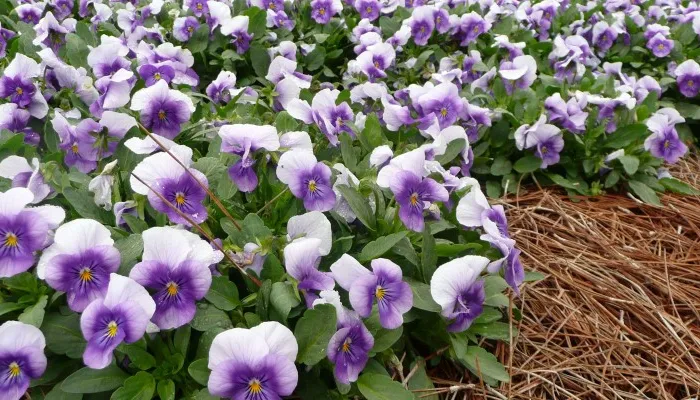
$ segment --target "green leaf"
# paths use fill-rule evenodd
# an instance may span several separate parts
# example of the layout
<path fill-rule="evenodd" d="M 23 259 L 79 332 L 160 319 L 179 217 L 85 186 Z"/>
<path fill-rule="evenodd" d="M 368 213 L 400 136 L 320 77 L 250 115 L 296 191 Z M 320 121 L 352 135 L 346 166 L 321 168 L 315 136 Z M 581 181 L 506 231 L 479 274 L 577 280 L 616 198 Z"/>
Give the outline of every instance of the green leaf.
<path fill-rule="evenodd" d="M 692 187 L 686 183 L 674 178 L 661 178 L 659 181 L 665 188 L 673 192 L 688 195 L 700 195 L 700 191 Z"/>
<path fill-rule="evenodd" d="M 494 161 L 492 165 L 490 170 L 492 175 L 498 176 L 502 176 L 511 173 L 512 169 L 512 165 L 510 161 L 502 156 L 498 156 Z"/>
<path fill-rule="evenodd" d="M 23 313 L 18 316 L 18 321 L 35 326 L 36 327 L 40 327 L 44 319 L 45 312 L 45 308 L 47 304 L 48 300 L 48 296 L 43 294 L 35 304 L 26 308 Z"/>
<path fill-rule="evenodd" d="M 285 111 L 283 111 L 279 113 L 278 112 L 274 125 L 280 133 L 284 133 L 294 131 L 296 131 L 299 125 L 296 119 L 294 118 Z"/>
<path fill-rule="evenodd" d="M 354 150 L 353 145 L 353 141 L 351 137 L 347 134 L 341 134 L 339 137 L 341 153 L 344 165 L 351 171 L 355 171 L 357 167 L 357 157 Z"/>
<path fill-rule="evenodd" d="M 37 292 L 38 288 L 38 282 L 36 277 L 32 274 L 28 272 L 22 272 L 22 273 L 3 279 L 3 283 L 7 288 L 23 292 L 33 293 Z"/>
<path fill-rule="evenodd" d="M 272 285 L 270 296 L 270 302 L 272 309 L 277 313 L 279 318 L 275 318 L 285 323 L 291 309 L 300 304 L 300 299 L 295 288 L 291 283 L 285 282 L 277 282 Z"/>
<path fill-rule="evenodd" d="M 407 235 L 407 231 L 400 231 L 402 232 L 395 233 L 385 236 L 383 236 L 365 245 L 360 254 L 358 260 L 362 263 L 367 262 L 381 256 L 391 249 L 392 247 Z"/>
<path fill-rule="evenodd" d="M 150 400 L 154 394 L 156 386 L 155 381 L 152 375 L 144 371 L 140 371 L 135 375 L 128 378 L 124 383 L 124 385 L 115 391 L 110 398 L 112 400 Z"/>
<path fill-rule="evenodd" d="M 85 367 L 75 372 L 66 378 L 61 385 L 62 390 L 68 393 L 98 393 L 112 390 L 122 385 L 129 375 L 113 364 L 101 370 L 97 370 Z"/>
<path fill-rule="evenodd" d="M 632 180 L 628 182 L 628 183 L 633 193 L 637 195 L 640 199 L 646 203 L 655 205 L 662 206 L 660 200 L 655 191 L 645 184 L 639 181 Z"/>
<path fill-rule="evenodd" d="M 496 321 L 482 324 L 472 324 L 469 329 L 468 332 L 490 339 L 501 340 L 506 342 L 510 342 L 510 325 L 507 323 Z M 513 336 L 517 336 L 518 332 L 517 327 L 513 326 L 512 328 L 513 332 Z"/>
<path fill-rule="evenodd" d="M 191 329 L 190 325 L 186 325 L 181 327 L 176 330 L 174 335 L 173 342 L 176 350 L 180 352 L 183 356 L 187 355 L 188 348 L 191 335 Z"/>
<path fill-rule="evenodd" d="M 618 158 L 623 167 L 625 171 L 628 175 L 633 175 L 637 172 L 640 162 L 640 161 L 637 157 L 630 155 L 623 155 Z"/>
<path fill-rule="evenodd" d="M 700 120 L 700 105 L 693 104 L 682 102 L 677 102 L 674 106 L 679 113 L 686 119 L 691 119 Z"/>
<path fill-rule="evenodd" d="M 154 356 L 150 354 L 147 350 L 140 346 L 136 344 L 122 344 L 116 349 L 119 351 L 127 355 L 132 364 L 141 370 L 147 370 L 156 366 L 156 360 Z"/>
<path fill-rule="evenodd" d="M 57 313 L 51 313 L 45 316 L 41 329 L 45 336 L 47 346 L 53 353 L 62 354 L 75 359 L 81 358 L 86 344 L 80 329 L 80 318 L 78 314 L 72 313 L 66 316 L 61 315 Z"/>
<path fill-rule="evenodd" d="M 132 231 L 136 234 L 140 234 L 145 230 L 149 228 L 148 224 L 143 220 L 135 216 L 129 214 L 123 213 L 122 217 Z"/>
<path fill-rule="evenodd" d="M 517 172 L 522 173 L 528 173 L 533 172 L 539 169 L 543 161 L 535 155 L 530 154 L 523 157 L 516 161 L 513 167 Z"/>
<path fill-rule="evenodd" d="M 455 351 L 458 359 L 474 373 L 476 374 L 480 373 L 483 377 L 493 379 L 504 382 L 508 382 L 510 378 L 505 368 L 497 359 L 493 354 L 478 346 L 466 346 L 465 351 L 458 351 L 459 346 L 455 346 Z"/>
<path fill-rule="evenodd" d="M 394 253 L 404 257 L 412 264 L 416 266 L 420 265 L 420 261 L 416 252 L 410 240 L 406 236 L 396 244 L 392 249 Z"/>
<path fill-rule="evenodd" d="M 196 313 L 191 323 L 192 328 L 199 331 L 207 331 L 213 328 L 223 328 L 225 329 L 233 327 L 231 321 L 225 312 L 215 307 L 208 304 L 198 303 Z"/>
<path fill-rule="evenodd" d="M 377 147 L 381 145 L 383 141 L 382 128 L 376 113 L 371 113 L 366 119 L 364 128 L 358 135 L 358 139 L 366 151 L 370 152 Z"/>
<path fill-rule="evenodd" d="M 200 25 L 198 29 L 194 33 L 190 39 L 187 43 L 187 48 L 193 53 L 197 53 L 202 52 L 206 49 L 209 42 L 209 32 L 210 30 L 208 24 L 205 23 Z"/>
<path fill-rule="evenodd" d="M 106 225 L 113 225 L 114 221 L 114 215 L 95 204 L 93 194 L 83 189 L 77 190 L 69 187 L 63 190 L 63 195 L 68 201 L 79 215 L 85 218 L 94 219 Z"/>
<path fill-rule="evenodd" d="M 82 400 L 83 396 L 80 394 L 67 393 L 63 391 L 60 385 L 58 385 L 53 387 L 53 388 L 44 398 L 44 400 Z"/>
<path fill-rule="evenodd" d="M 249 50 L 251 62 L 253 68 L 257 76 L 263 77 L 267 75 L 267 72 L 271 61 L 267 50 L 263 45 L 259 44 L 253 44 Z"/>
<path fill-rule="evenodd" d="M 188 367 L 188 372 L 191 377 L 198 383 L 206 387 L 208 382 L 210 371 L 208 368 L 208 358 L 203 358 L 192 362 Z"/>
<path fill-rule="evenodd" d="M 465 149 L 466 145 L 466 141 L 463 139 L 456 139 L 449 142 L 445 151 L 442 155 L 435 157 L 435 160 L 439 162 L 442 165 L 446 164 L 450 162 L 455 158 Z"/>
<path fill-rule="evenodd" d="M 305 311 L 303 316 L 297 323 L 294 330 L 294 334 L 297 340 L 299 350 L 297 358 L 298 362 L 311 366 L 315 365 L 326 356 L 326 348 L 332 336 L 336 331 L 336 320 L 337 320 L 335 308 L 331 305 L 321 304 L 312 309 Z"/>
<path fill-rule="evenodd" d="M 85 22 L 81 21 L 76 23 L 75 29 L 75 33 L 89 46 L 96 47 L 98 44 L 97 38 L 90 28 L 90 26 Z"/>
<path fill-rule="evenodd" d="M 76 67 L 74 68 L 82 67 L 89 69 L 87 62 L 87 57 L 89 53 L 89 50 L 86 43 L 81 37 L 74 33 L 68 33 L 66 37 L 65 56 L 69 62 L 70 65 Z"/>
<path fill-rule="evenodd" d="M 636 141 L 646 137 L 648 133 L 647 125 L 638 123 L 625 126 L 618 129 L 614 132 L 610 134 L 604 144 L 604 147 L 617 149 L 625 147 Z"/>
<path fill-rule="evenodd" d="M 393 380 L 389 377 L 381 374 L 366 373 L 366 374 L 361 375 L 357 382 L 357 385 L 360 392 L 367 400 L 413 400 L 414 398 L 413 394 L 404 388 L 402 384 Z"/>
<path fill-rule="evenodd" d="M 410 370 L 415 372 L 408 382 L 408 389 L 414 392 L 415 395 L 421 400 L 439 400 L 438 394 L 428 394 L 430 390 L 434 389 L 435 387 L 425 368 L 425 361 L 419 357 L 410 365 Z"/>
<path fill-rule="evenodd" d="M 428 311 L 435 312 L 439 312 L 441 308 L 433 299 L 431 295 L 430 288 L 428 284 L 411 279 L 405 279 L 411 288 L 413 296 L 413 307 L 423 310 Z"/>
<path fill-rule="evenodd" d="M 323 65 L 325 60 L 326 52 L 325 48 L 321 46 L 316 46 L 314 50 L 304 57 L 304 61 L 307 69 L 311 71 L 314 71 L 318 69 Z M 266 73 L 262 75 L 264 77 Z"/>
<path fill-rule="evenodd" d="M 143 240 L 141 234 L 132 234 L 127 237 L 116 241 L 114 245 L 119 251 L 121 255 L 121 259 L 120 272 L 125 275 L 128 275 L 128 273 L 136 262 L 137 258 L 141 256 L 143 252 Z"/>
<path fill-rule="evenodd" d="M 175 395 L 176 391 L 174 382 L 170 379 L 165 379 L 167 380 L 162 380 L 158 382 L 157 387 L 157 393 L 160 400 L 175 400 Z"/>
<path fill-rule="evenodd" d="M 399 326 L 398 328 L 394 329 L 386 329 L 382 328 L 373 334 L 375 342 L 370 352 L 379 353 L 384 351 L 388 349 L 401 338 L 403 331 L 403 326 Z"/>
<path fill-rule="evenodd" d="M 212 283 L 210 288 L 205 297 L 208 301 L 221 310 L 230 311 L 240 305 L 239 294 L 238 290 L 235 284 L 226 277 L 224 276 L 212 277 Z"/>
<path fill-rule="evenodd" d="M 337 187 L 348 204 L 357 217 L 364 225 L 372 230 L 376 229 L 376 221 L 375 216 L 370 207 L 367 198 L 363 197 L 356 189 L 347 185 L 338 185 Z"/>
<path fill-rule="evenodd" d="M 435 247 L 436 245 L 432 230 L 430 226 L 425 226 L 423 233 L 423 242 L 421 254 L 421 261 L 422 273 L 424 282 L 429 282 L 436 268 L 437 260 L 438 256 Z"/>
<path fill-rule="evenodd" d="M 23 304 L 20 304 L 8 302 L 6 303 L 0 303 L 0 316 L 1 316 L 7 313 L 22 309 L 25 307 Z"/>
<path fill-rule="evenodd" d="M 546 278 L 546 275 L 538 271 L 529 271 L 525 272 L 524 282 L 533 282 L 543 280 Z"/>

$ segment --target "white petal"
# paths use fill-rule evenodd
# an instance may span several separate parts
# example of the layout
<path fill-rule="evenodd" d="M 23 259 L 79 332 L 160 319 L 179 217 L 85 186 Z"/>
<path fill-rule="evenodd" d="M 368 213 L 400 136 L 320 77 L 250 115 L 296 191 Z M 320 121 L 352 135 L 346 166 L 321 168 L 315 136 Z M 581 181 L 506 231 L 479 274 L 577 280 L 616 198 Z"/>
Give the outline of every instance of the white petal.
<path fill-rule="evenodd" d="M 0 325 L 0 348 L 4 352 L 13 352 L 28 347 L 41 349 L 45 349 L 45 339 L 43 333 L 37 328 L 35 326 L 16 321 L 8 321 Z"/>
<path fill-rule="evenodd" d="M 168 153 L 163 152 L 152 155 L 146 158 L 134 168 L 133 174 L 130 178 L 130 183 L 133 190 L 140 194 L 146 195 L 149 191 L 148 187 L 135 178 L 133 175 L 137 176 L 141 179 L 148 185 L 152 187 L 155 182 L 159 179 L 168 178 L 178 178 L 184 171 L 182 166 Z M 186 146 L 176 145 L 170 149 L 171 154 L 178 158 L 185 166 L 191 165 L 192 150 Z"/>
<path fill-rule="evenodd" d="M 22 211 L 27 204 L 31 203 L 34 197 L 33 193 L 29 189 L 17 187 L 18 188 L 12 188 L 5 192 L 4 193 L 0 192 L 0 215 L 5 216 L 15 215 Z"/>
<path fill-rule="evenodd" d="M 347 254 L 343 254 L 336 262 L 331 265 L 330 269 L 337 284 L 347 291 L 349 291 L 353 283 L 357 279 L 365 275 L 372 274 L 369 270 L 361 265 L 355 258 Z"/>
<path fill-rule="evenodd" d="M 0 162 L 0 176 L 4 178 L 11 179 L 18 175 L 22 173 L 32 172 L 33 170 L 26 159 L 23 157 L 12 155 L 10 155 Z"/>
<path fill-rule="evenodd" d="M 316 259 L 320 256 L 319 250 L 320 240 L 315 238 L 297 240 L 287 245 L 284 249 L 284 261 L 286 269 L 289 275 L 298 278 L 304 270 L 314 263 Z"/>
<path fill-rule="evenodd" d="M 254 365 L 266 355 L 269 354 L 270 350 L 264 337 L 249 330 L 240 328 L 235 328 L 223 332 L 217 335 L 214 339 L 210 348 L 209 355 L 208 368 L 213 369 L 223 362 L 230 360 L 235 360 L 246 365 Z"/>
<path fill-rule="evenodd" d="M 469 227 L 477 227 L 482 225 L 482 220 L 481 216 L 484 211 L 491 208 L 481 189 L 477 186 L 471 188 L 470 192 L 460 199 L 456 209 L 456 217 L 458 222 L 463 225 Z"/>
<path fill-rule="evenodd" d="M 114 241 L 111 237 L 110 231 L 99 222 L 91 219 L 77 219 L 61 225 L 56 231 L 54 238 L 54 245 L 60 246 L 63 251 L 69 253 L 78 253 L 98 246 L 113 245 Z"/>
<path fill-rule="evenodd" d="M 317 162 L 315 155 L 310 151 L 297 149 L 293 149 L 282 154 L 278 163 L 276 174 L 280 181 L 287 184 L 291 183 L 297 172 L 313 168 Z"/>
<path fill-rule="evenodd" d="M 154 301 L 146 289 L 130 278 L 113 273 L 111 273 L 107 292 L 103 302 L 106 308 L 113 308 L 119 304 L 126 301 L 131 301 L 139 305 L 150 319 L 155 311 L 156 306 Z"/>
<path fill-rule="evenodd" d="M 271 353 L 281 355 L 286 357 L 292 362 L 294 362 L 297 356 L 298 350 L 298 345 L 293 333 L 286 326 L 274 321 L 270 321 L 268 322 L 264 322 L 250 329 L 250 332 L 263 337 L 269 347 Z"/>
<path fill-rule="evenodd" d="M 59 206 L 47 205 L 35 207 L 29 208 L 34 212 L 38 213 L 45 219 L 49 226 L 49 229 L 56 229 L 61 223 L 65 218 L 65 210 Z"/>
<path fill-rule="evenodd" d="M 441 305 L 444 310 L 452 304 L 463 289 L 472 284 L 479 276 L 490 261 L 487 257 L 469 255 L 451 261 L 444 264 L 437 268 L 431 279 L 430 285 L 431 295 L 436 302 Z"/>
<path fill-rule="evenodd" d="M 303 121 L 307 124 L 311 124 L 313 121 L 313 117 L 311 107 L 306 101 L 298 99 L 293 99 L 288 102 L 286 110 L 293 118 Z"/>
<path fill-rule="evenodd" d="M 190 252 L 190 246 L 186 237 L 181 234 L 182 230 L 172 227 L 155 227 L 147 230 L 142 233 L 144 245 L 143 261 L 153 260 L 162 262 L 170 266 L 175 266 L 186 260 Z"/>
<path fill-rule="evenodd" d="M 287 224 L 287 239 L 290 241 L 300 238 L 315 238 L 320 240 L 319 249 L 319 254 L 323 256 L 328 255 L 332 246 L 332 230 L 331 225 L 328 219 L 322 212 L 317 211 L 313 211 L 301 215 L 295 216 L 290 218 Z"/>
<path fill-rule="evenodd" d="M 284 148 L 295 149 L 299 149 L 312 151 L 313 147 L 310 137 L 308 133 L 304 131 L 293 131 L 282 134 L 280 138 L 280 146 Z"/>

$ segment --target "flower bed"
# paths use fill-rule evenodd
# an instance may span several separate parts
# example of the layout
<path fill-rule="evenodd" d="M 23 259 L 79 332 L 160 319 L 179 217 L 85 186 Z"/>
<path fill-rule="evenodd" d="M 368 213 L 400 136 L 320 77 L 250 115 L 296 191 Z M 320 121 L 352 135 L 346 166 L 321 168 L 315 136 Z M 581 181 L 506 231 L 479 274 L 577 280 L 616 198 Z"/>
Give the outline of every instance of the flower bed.
<path fill-rule="evenodd" d="M 525 272 L 503 208 L 486 199 L 517 192 L 523 182 L 560 185 L 571 194 L 599 194 L 607 190 L 627 190 L 647 203 L 659 203 L 657 192 L 697 193 L 696 189 L 671 176 L 663 165 L 675 163 L 684 155 L 700 114 L 697 97 L 700 86 L 699 46 L 700 10 L 696 4 L 607 2 L 423 2 L 318 0 L 288 3 L 280 0 L 152 2 L 147 4 L 57 0 L 16 5 L 0 0 L 0 279 L 0 397 L 62 399 L 97 393 L 114 399 L 189 398 L 273 399 L 291 395 L 307 398 L 409 399 L 433 387 L 425 369 L 447 358 L 490 387 L 511 379 L 491 349 L 519 334 L 510 322 L 523 316 L 511 303 L 524 282 L 540 279 L 541 274 Z"/>

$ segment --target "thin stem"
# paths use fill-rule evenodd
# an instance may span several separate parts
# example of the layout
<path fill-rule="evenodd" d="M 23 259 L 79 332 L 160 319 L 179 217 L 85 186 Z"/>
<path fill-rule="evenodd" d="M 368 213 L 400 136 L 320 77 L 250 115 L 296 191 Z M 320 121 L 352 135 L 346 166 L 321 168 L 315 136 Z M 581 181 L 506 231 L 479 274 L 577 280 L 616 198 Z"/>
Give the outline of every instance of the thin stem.
<path fill-rule="evenodd" d="M 213 193 L 209 188 L 198 180 L 190 170 L 188 167 L 187 167 L 176 157 L 151 133 L 140 123 L 138 123 L 139 128 L 148 136 L 165 152 L 179 164 L 188 174 L 191 178 L 195 180 L 200 187 L 205 191 L 216 205 L 233 224 L 240 232 L 242 229 L 238 223 L 223 205 L 219 199 Z"/>
<path fill-rule="evenodd" d="M 242 274 L 250 279 L 259 287 L 261 286 L 261 282 L 253 276 L 248 274 L 244 269 L 239 266 L 223 248 L 219 243 L 214 240 L 200 225 L 195 222 L 186 214 L 181 211 L 160 193 L 155 190 L 143 180 L 132 172 L 131 175 L 145 186 L 167 205 L 190 224 L 198 230 L 201 235 L 202 235 L 219 250 L 220 250 L 227 259 L 240 270 Z"/>
<path fill-rule="evenodd" d="M 277 200 L 290 189 L 287 187 L 272 199 L 265 204 L 256 214 L 257 215 L 258 215 L 270 205 Z"/>

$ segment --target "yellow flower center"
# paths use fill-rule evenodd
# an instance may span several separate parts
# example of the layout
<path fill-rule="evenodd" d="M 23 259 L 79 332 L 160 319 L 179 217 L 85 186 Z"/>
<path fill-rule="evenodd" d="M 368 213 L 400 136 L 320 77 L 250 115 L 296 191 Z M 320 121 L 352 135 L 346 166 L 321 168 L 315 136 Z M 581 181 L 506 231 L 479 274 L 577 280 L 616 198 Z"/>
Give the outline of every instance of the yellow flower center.
<path fill-rule="evenodd" d="M 201 3 L 197 3 L 196 5 L 196 9 L 200 11 L 203 9 L 203 4 Z"/>
<path fill-rule="evenodd" d="M 78 144 L 77 143 L 73 143 L 71 147 L 71 151 L 75 154 L 77 154 L 79 150 Z"/>
<path fill-rule="evenodd" d="M 184 194 L 180 192 L 178 192 L 177 194 L 176 192 L 175 201 L 176 205 L 181 206 L 185 204 L 186 200 L 186 198 Z"/>
<path fill-rule="evenodd" d="M 178 292 L 178 285 L 174 282 L 170 282 L 166 285 L 166 289 L 169 296 L 175 296 Z"/>
<path fill-rule="evenodd" d="M 372 12 L 372 8 L 368 6 L 367 8 L 366 6 L 366 13 L 370 13 Z"/>
<path fill-rule="evenodd" d="M 435 18 L 437 19 L 435 20 L 436 24 L 439 24 L 441 21 L 441 17 L 439 16 Z"/>
<path fill-rule="evenodd" d="M 84 268 L 80 271 L 79 278 L 82 282 L 88 282 L 92 280 L 93 279 L 93 275 L 90 269 L 91 268 Z"/>
<path fill-rule="evenodd" d="M 691 87 L 694 86 L 694 81 L 690 80 L 689 82 L 688 80 L 687 86 Z"/>
<path fill-rule="evenodd" d="M 658 47 L 659 50 L 664 50 L 665 47 L 664 44 L 659 44 Z"/>
<path fill-rule="evenodd" d="M 20 375 L 21 371 L 20 367 L 19 367 L 18 363 L 14 362 L 13 362 L 9 364 L 9 374 L 10 378 L 14 378 Z"/>
<path fill-rule="evenodd" d="M 349 352 L 351 348 L 352 340 L 351 338 L 346 338 L 343 344 L 342 345 L 341 350 L 346 353 L 348 353 Z"/>
<path fill-rule="evenodd" d="M 448 112 L 449 111 L 445 108 L 442 108 L 440 111 L 440 113 L 443 118 L 447 116 Z"/>
<path fill-rule="evenodd" d="M 269 9 L 274 10 L 276 9 L 276 5 L 272 2 L 270 2 L 268 6 Z"/>
<path fill-rule="evenodd" d="M 16 235 L 12 233 L 7 233 L 4 242 L 5 246 L 10 247 L 16 247 L 18 244 L 18 239 Z"/>
<path fill-rule="evenodd" d="M 475 33 L 478 33 L 479 31 L 479 27 L 477 26 L 476 25 L 473 29 L 474 34 Z"/>
<path fill-rule="evenodd" d="M 252 394 L 259 394 L 263 391 L 262 386 L 259 380 L 255 379 L 254 379 L 249 382 L 248 387 L 249 385 L 249 392 Z"/>
<path fill-rule="evenodd" d="M 669 148 L 671 143 L 670 142 L 669 140 L 665 140 L 664 143 L 664 148 Z"/>
<path fill-rule="evenodd" d="M 380 67 L 379 63 L 380 62 L 376 61 L 375 60 L 374 65 L 377 69 L 378 68 Z"/>
<path fill-rule="evenodd" d="M 166 112 L 164 110 L 160 110 L 158 113 L 158 118 L 161 120 L 165 120 L 166 118 Z"/>
<path fill-rule="evenodd" d="M 157 81 L 161 79 L 161 74 L 159 73 L 155 73 L 154 75 L 154 79 Z M 188 28 L 188 31 L 190 28 L 192 27 Z"/>
<path fill-rule="evenodd" d="M 416 206 L 418 203 L 419 202 L 418 193 L 412 193 L 409 200 L 412 206 Z"/>
<path fill-rule="evenodd" d="M 319 10 L 319 14 L 323 16 L 326 13 L 325 8 L 320 8 Z"/>
<path fill-rule="evenodd" d="M 425 33 L 426 30 L 424 26 L 421 26 L 420 31 L 421 33 Z"/>
<path fill-rule="evenodd" d="M 380 286 L 377 286 L 376 290 L 375 291 L 375 295 L 378 300 L 382 300 L 385 296 L 386 294 L 386 290 Z"/>
<path fill-rule="evenodd" d="M 113 338 L 117 335 L 118 331 L 118 326 L 116 322 L 115 321 L 111 321 L 107 326 L 107 335 L 109 338 Z"/>
<path fill-rule="evenodd" d="M 189 33 L 192 33 L 194 29 L 193 28 L 192 26 L 189 26 L 186 28 Z"/>
<path fill-rule="evenodd" d="M 23 89 L 21 87 L 17 87 L 16 90 L 15 89 L 17 95 L 22 95 L 23 93 Z"/>
<path fill-rule="evenodd" d="M 551 16 L 552 15 L 548 12 L 544 14 L 544 17 L 547 19 L 549 19 Z"/>
<path fill-rule="evenodd" d="M 310 180 L 308 183 L 308 187 L 311 192 L 315 192 L 317 189 L 317 184 L 315 180 Z"/>
<path fill-rule="evenodd" d="M 543 154 L 547 154 L 548 152 L 548 148 L 543 146 L 541 149 L 541 153 Z"/>

